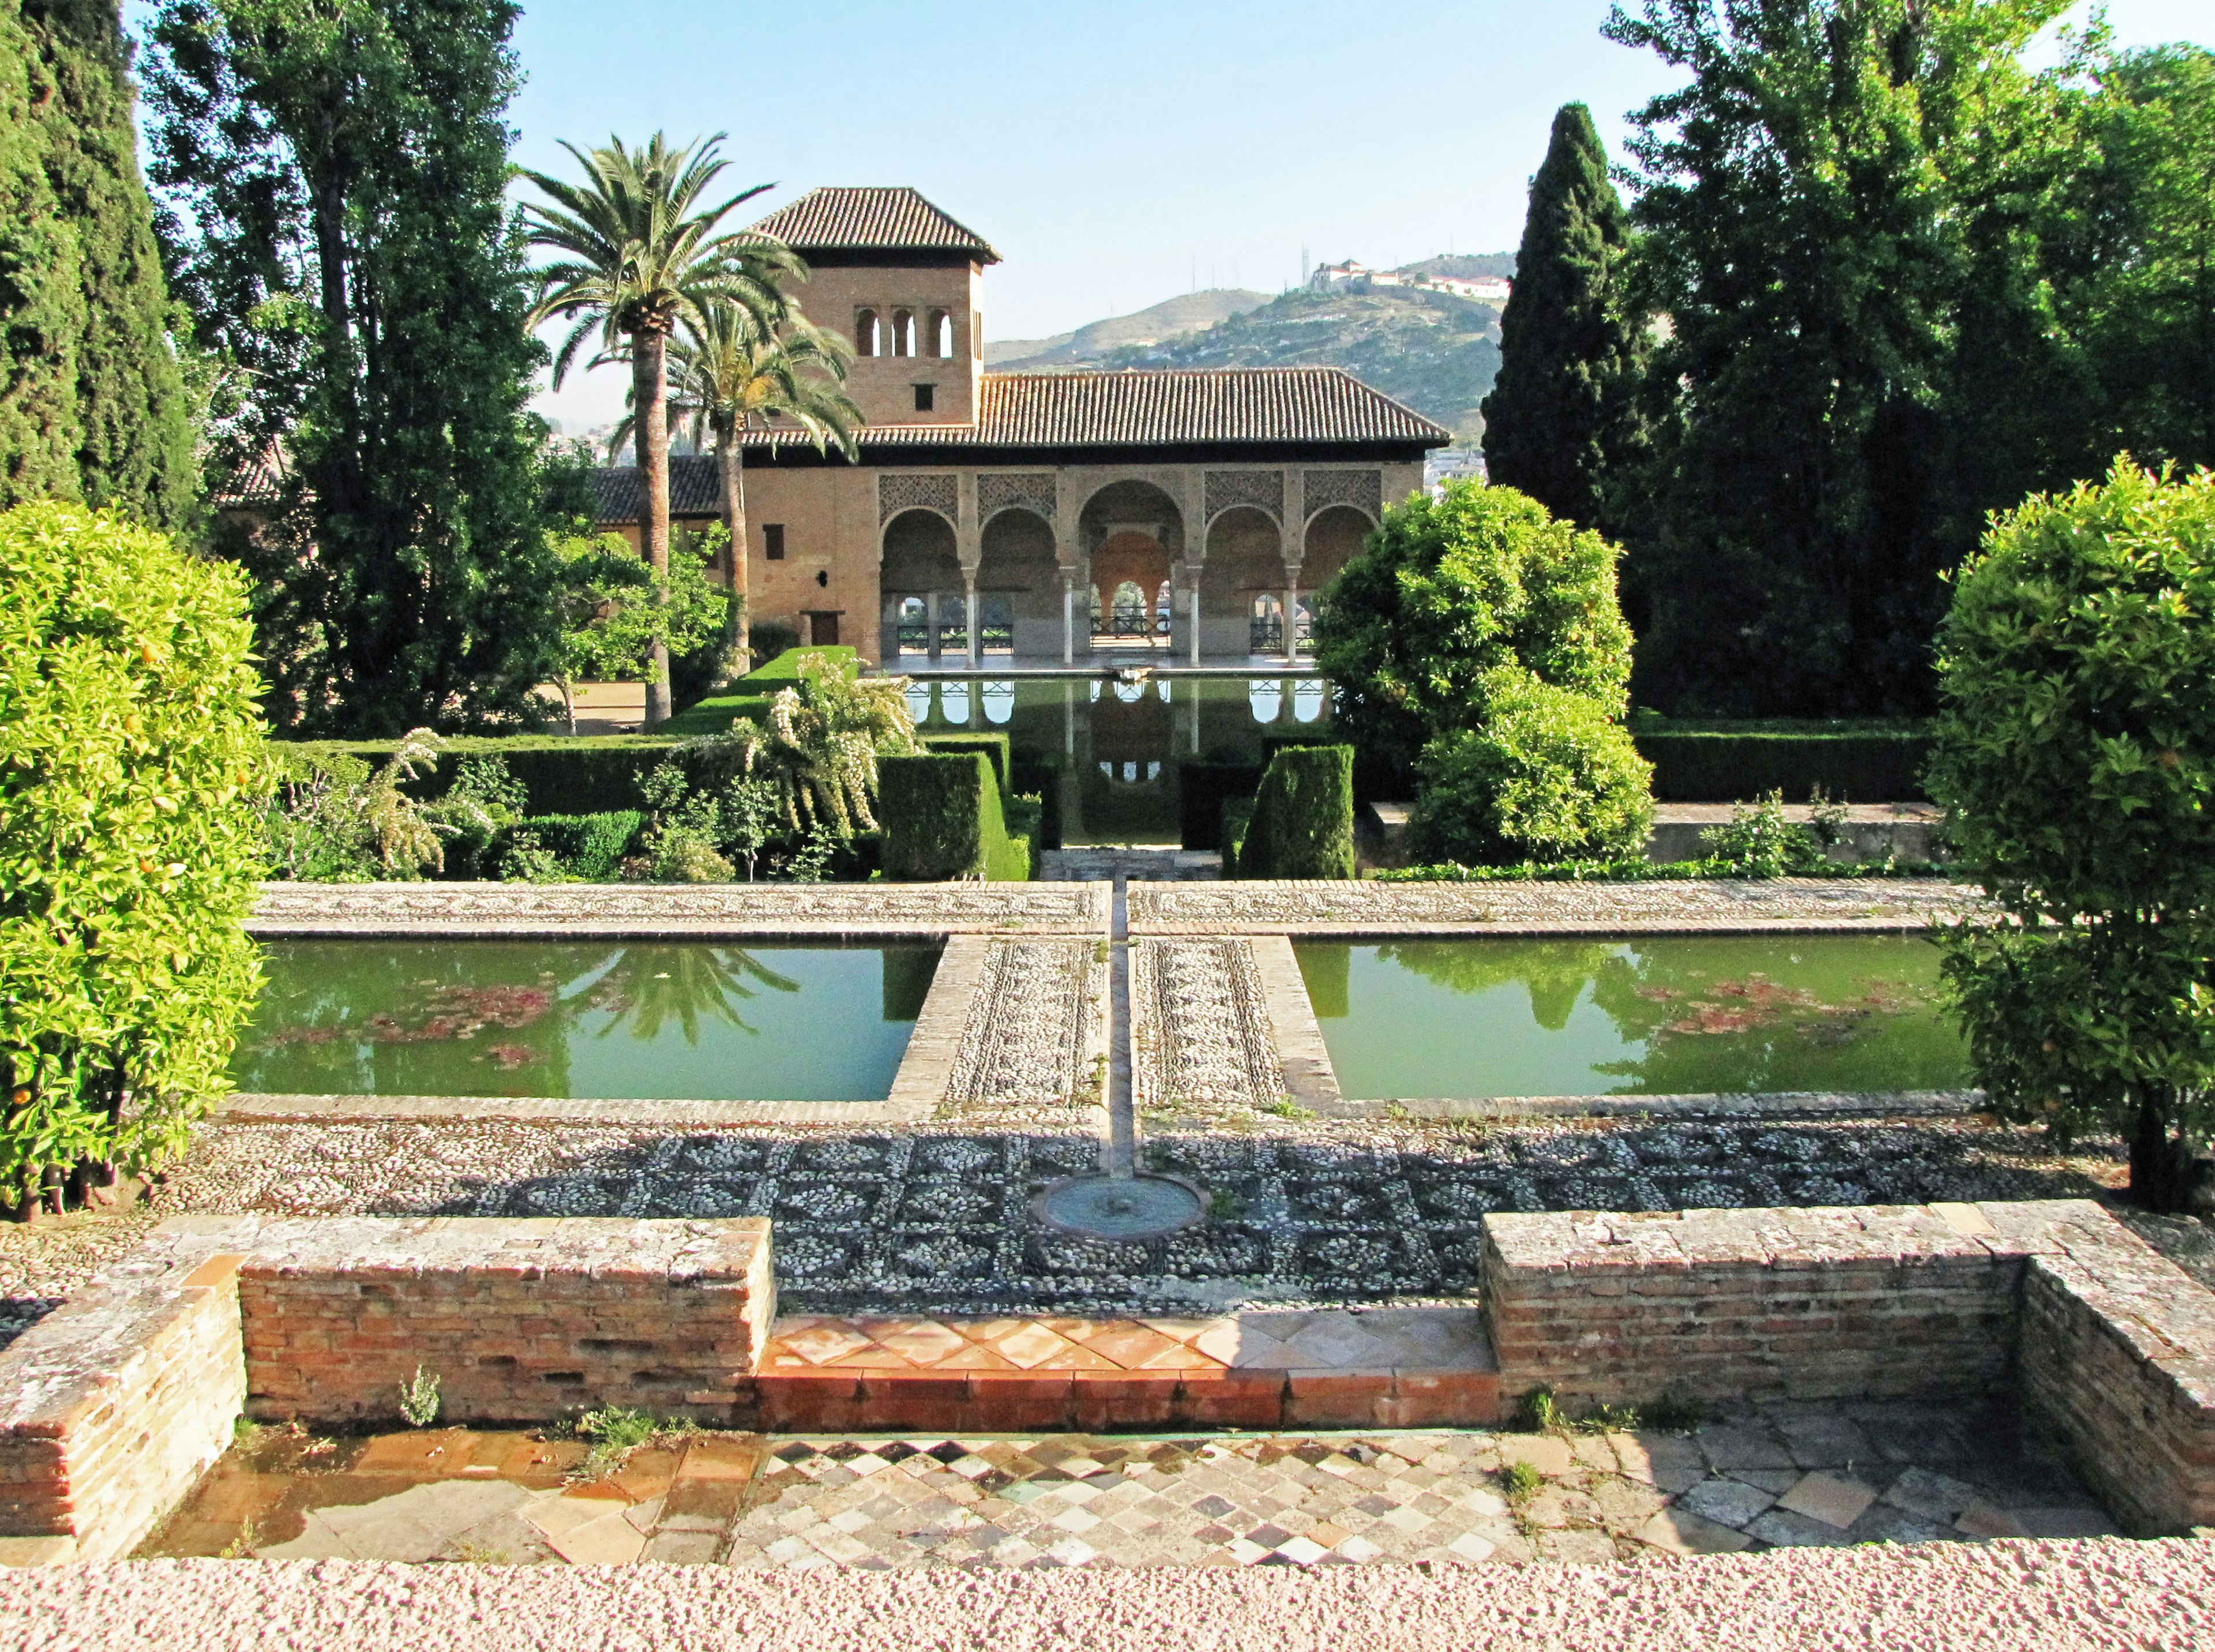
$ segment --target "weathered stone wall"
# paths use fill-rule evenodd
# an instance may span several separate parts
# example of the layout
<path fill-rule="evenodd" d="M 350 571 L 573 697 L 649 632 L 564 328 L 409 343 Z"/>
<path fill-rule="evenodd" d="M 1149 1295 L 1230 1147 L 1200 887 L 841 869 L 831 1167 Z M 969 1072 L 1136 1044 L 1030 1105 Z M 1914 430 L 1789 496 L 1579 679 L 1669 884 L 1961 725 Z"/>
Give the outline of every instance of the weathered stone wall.
<path fill-rule="evenodd" d="M 240 1268 L 239 1291 L 249 1385 L 248 1411 L 259 1420 L 386 1420 L 396 1415 L 399 1389 L 419 1368 L 439 1378 L 445 1421 L 543 1422 L 584 1407 L 615 1404 L 727 1422 L 746 1397 L 776 1305 L 766 1218 L 685 1220 L 339 1218 L 269 1222 Z"/>
<path fill-rule="evenodd" d="M 1487 1216 L 1481 1277 L 1504 1395 L 1545 1385 L 1569 1403 L 1646 1403 L 1672 1392 L 1694 1398 L 1877 1397 L 1970 1392 L 2016 1393 L 2120 1515 L 2149 1532 L 2215 1523 L 2215 1296 L 2086 1200 L 1905 1207 Z"/>
<path fill-rule="evenodd" d="M 1647 1403 L 1668 1391 L 1697 1399 L 1779 1394 L 1807 1398 L 1997 1389 L 2009 1376 L 2022 1259 L 1951 1225 L 1931 1207 L 1697 1211 L 1672 1213 L 1488 1215 L 1480 1284 L 1508 1392 L 1545 1385 L 1567 1400 Z"/>
<path fill-rule="evenodd" d="M 229 1446 L 247 1391 L 230 1220 L 187 1220 L 167 1225 L 107 1277 L 40 1322 L 0 1354 L 0 1564 L 112 1559 L 127 1553 Z"/>
<path fill-rule="evenodd" d="M 2151 1532 L 2215 1524 L 2215 1294 L 2200 1287 L 2132 1235 L 2103 1219 L 2101 1224 L 2070 1223 L 2057 1230 L 2055 1250 L 2028 1258 L 2020 1326 L 2020 1391 L 2027 1411 L 2050 1432 L 2069 1442 L 2078 1471 L 2126 1520 Z"/>

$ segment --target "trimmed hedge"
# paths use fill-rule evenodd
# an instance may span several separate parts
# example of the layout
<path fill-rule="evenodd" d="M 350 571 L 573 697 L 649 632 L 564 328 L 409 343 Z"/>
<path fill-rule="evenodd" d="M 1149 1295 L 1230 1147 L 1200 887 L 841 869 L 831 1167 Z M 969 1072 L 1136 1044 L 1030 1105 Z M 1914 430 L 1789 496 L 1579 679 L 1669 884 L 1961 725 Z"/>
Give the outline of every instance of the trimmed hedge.
<path fill-rule="evenodd" d="M 1242 876 L 1240 867 L 1255 809 L 1255 801 L 1250 798 L 1232 798 L 1222 803 L 1218 835 L 1220 839 L 1221 875 L 1227 880 Z"/>
<path fill-rule="evenodd" d="M 1006 733 L 984 732 L 959 732 L 917 735 L 917 743 L 926 752 L 958 754 L 972 751 L 982 752 L 991 762 L 997 782 L 1004 789 L 1009 786 L 1013 760 L 1009 737 Z"/>
<path fill-rule="evenodd" d="M 635 809 L 584 814 L 550 814 L 525 817 L 516 829 L 532 832 L 569 874 L 590 881 L 599 881 L 613 876 L 639 837 L 646 817 Z"/>
<path fill-rule="evenodd" d="M 885 876 L 894 881 L 1026 881 L 1033 875 L 1031 839 L 1009 833 L 1001 789 L 988 754 L 974 748 L 966 752 L 889 757 L 880 759 L 880 817 L 885 823 L 883 857 Z"/>
<path fill-rule="evenodd" d="M 1918 724 L 1862 724 L 1835 729 L 1819 724 L 1714 722 L 1676 726 L 1642 719 L 1632 726 L 1632 737 L 1641 756 L 1654 765 L 1653 794 L 1660 802 L 1749 802 L 1775 789 L 1798 801 L 1819 787 L 1832 798 L 1863 802 L 1923 801 L 1927 795 L 1921 777 L 1931 750 L 1930 734 Z"/>
<path fill-rule="evenodd" d="M 525 787 L 530 814 L 588 814 L 636 808 L 642 801 L 636 781 L 672 753 L 678 742 L 666 738 L 627 735 L 588 737 L 525 735 L 503 737 L 459 737 L 447 740 L 434 770 L 405 789 L 424 800 L 443 796 L 451 787 L 463 758 L 493 755 L 506 758 L 510 773 Z M 379 766 L 391 757 L 394 741 L 295 742 L 310 751 L 352 755 Z"/>
<path fill-rule="evenodd" d="M 1188 758 L 1177 760 L 1181 847 L 1189 850 L 1218 849 L 1224 846 L 1224 826 L 1226 805 L 1235 800 L 1251 800 L 1258 791 L 1266 765 L 1218 759 Z"/>
<path fill-rule="evenodd" d="M 1356 875 L 1353 836 L 1353 747 L 1342 745 L 1287 746 L 1276 752 L 1264 775 L 1237 861 L 1241 877 L 1282 879 L 1351 879 Z"/>
<path fill-rule="evenodd" d="M 765 714 L 771 698 L 782 689 L 796 685 L 801 679 L 801 665 L 809 658 L 819 659 L 836 664 L 850 679 L 859 675 L 862 662 L 856 651 L 850 646 L 791 648 L 739 679 L 723 693 L 703 697 L 674 715 L 654 732 L 659 735 L 690 738 L 721 733 L 739 717 L 759 718 Z"/>

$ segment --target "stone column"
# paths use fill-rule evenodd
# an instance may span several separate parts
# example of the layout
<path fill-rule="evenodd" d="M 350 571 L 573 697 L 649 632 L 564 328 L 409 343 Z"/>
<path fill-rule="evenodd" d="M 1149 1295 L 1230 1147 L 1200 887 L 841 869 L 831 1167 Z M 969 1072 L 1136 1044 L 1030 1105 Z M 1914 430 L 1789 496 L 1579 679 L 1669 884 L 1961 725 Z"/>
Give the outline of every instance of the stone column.
<path fill-rule="evenodd" d="M 980 609 L 978 585 L 981 560 L 981 525 L 979 520 L 977 476 L 974 471 L 961 471 L 957 477 L 958 501 L 957 556 L 963 575 L 966 596 L 966 663 L 973 670 L 981 665 Z"/>
<path fill-rule="evenodd" d="M 1200 565 L 1188 563 L 1189 593 L 1188 598 L 1188 645 L 1189 664 L 1196 668 L 1201 662 L 1201 585 L 1202 569 Z"/>
<path fill-rule="evenodd" d="M 1285 653 L 1288 663 L 1298 663 L 1299 648 L 1298 634 L 1299 570 L 1304 560 L 1306 518 L 1304 501 L 1304 472 L 1297 467 L 1287 467 L 1283 473 L 1283 502 L 1284 521 L 1280 531 L 1286 577 L 1284 617 Z"/>
<path fill-rule="evenodd" d="M 1182 526 L 1184 566 L 1188 576 L 1188 660 L 1194 667 L 1201 664 L 1201 636 L 1203 623 L 1201 603 L 1201 579 L 1207 550 L 1207 525 L 1204 468 L 1193 465 L 1186 471 L 1182 503 L 1184 516 Z"/>
<path fill-rule="evenodd" d="M 934 590 L 925 595 L 925 616 L 927 629 L 926 653 L 929 660 L 936 664 L 941 656 L 939 625 L 940 622 L 939 593 Z"/>
<path fill-rule="evenodd" d="M 1075 575 L 1073 568 L 1065 567 L 1061 573 L 1063 589 L 1063 633 L 1062 662 L 1065 666 L 1073 665 L 1075 631 Z"/>
<path fill-rule="evenodd" d="M 1284 593 L 1284 640 L 1288 663 L 1297 663 L 1298 657 L 1298 563 L 1292 561 L 1287 564 L 1287 585 Z"/>

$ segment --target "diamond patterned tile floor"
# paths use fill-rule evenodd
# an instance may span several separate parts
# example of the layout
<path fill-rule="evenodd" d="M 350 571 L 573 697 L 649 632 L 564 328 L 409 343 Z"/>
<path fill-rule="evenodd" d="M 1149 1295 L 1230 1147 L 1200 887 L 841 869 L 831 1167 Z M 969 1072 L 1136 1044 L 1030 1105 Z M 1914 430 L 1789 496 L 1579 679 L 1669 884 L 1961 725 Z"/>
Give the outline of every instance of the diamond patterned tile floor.
<path fill-rule="evenodd" d="M 1463 1431 L 1011 1436 L 695 1435 L 635 1451 L 611 1472 L 586 1475 L 580 1443 L 454 1429 L 332 1442 L 270 1429 L 226 1458 L 141 1554 L 429 1559 L 513 1563 L 718 1563 L 752 1569 L 1506 1563 L 1545 1559 L 1579 1562 L 1804 1545 L 2101 1535 L 2117 1529 L 2054 1455 L 2004 1415 L 1957 1406 L 1774 1404 L 1720 1416 L 1689 1432 L 1501 1433 Z M 1505 1471 L 1523 1462 L 1539 1473 L 1535 1492 L 1513 1496 Z"/>

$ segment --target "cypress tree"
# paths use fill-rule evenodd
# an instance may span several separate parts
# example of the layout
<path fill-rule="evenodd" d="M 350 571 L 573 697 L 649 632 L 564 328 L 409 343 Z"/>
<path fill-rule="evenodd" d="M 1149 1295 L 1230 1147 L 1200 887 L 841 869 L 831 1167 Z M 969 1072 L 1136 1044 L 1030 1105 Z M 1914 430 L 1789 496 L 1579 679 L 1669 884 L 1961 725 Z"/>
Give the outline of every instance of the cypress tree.
<path fill-rule="evenodd" d="M 168 333 L 171 314 L 147 196 L 137 164 L 128 58 L 114 0 L 0 0 L 0 506 L 47 496 L 122 507 L 160 525 L 175 526 L 191 514 L 199 488 L 190 402 Z"/>
<path fill-rule="evenodd" d="M 1644 327 L 1627 296 L 1627 260 L 1632 238 L 1628 215 L 1609 177 L 1605 155 L 1586 106 L 1571 102 L 1556 112 L 1547 155 L 1533 181 L 1512 291 L 1501 318 L 1501 363 L 1494 390 L 1483 402 L 1483 446 L 1489 481 L 1528 493 L 1557 518 L 1606 531 L 1610 472 L 1634 455 L 1641 440 L 1635 397 L 1644 352 Z"/>
<path fill-rule="evenodd" d="M 290 465 L 267 522 L 224 544 L 253 573 L 273 718 L 303 732 L 385 735 L 411 726 L 494 729 L 528 719 L 558 636 L 539 470 L 543 426 L 525 409 L 543 353 L 530 332 L 523 250 L 505 200 L 510 132 L 504 116 L 518 77 L 508 39 L 519 9 L 509 0 L 169 0 L 153 28 L 154 175 L 176 208 L 172 260 L 206 348 L 249 370 L 227 458 L 236 464 L 282 452 Z"/>

